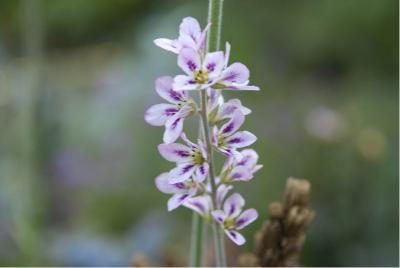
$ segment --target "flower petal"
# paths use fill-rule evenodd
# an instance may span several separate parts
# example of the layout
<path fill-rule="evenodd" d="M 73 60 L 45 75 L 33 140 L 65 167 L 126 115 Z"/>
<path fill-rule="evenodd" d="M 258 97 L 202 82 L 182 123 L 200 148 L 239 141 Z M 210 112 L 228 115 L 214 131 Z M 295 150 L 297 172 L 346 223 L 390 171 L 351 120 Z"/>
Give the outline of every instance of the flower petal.
<path fill-rule="evenodd" d="M 172 104 L 158 104 L 151 106 L 145 113 L 145 118 L 144 116 L 145 121 L 151 125 L 156 126 L 161 126 L 165 124 L 168 118 L 172 117 L 174 114 L 178 112 L 178 110 L 176 106 Z"/>
<path fill-rule="evenodd" d="M 240 148 L 248 146 L 254 143 L 257 139 L 257 137 L 253 134 L 248 131 L 240 131 L 226 138 L 225 142 L 230 146 L 234 148 Z"/>
<path fill-rule="evenodd" d="M 202 52 L 204 52 L 206 41 L 206 39 L 207 33 L 211 25 L 211 23 L 208 23 L 204 30 L 202 32 L 198 42 L 198 49 Z"/>
<path fill-rule="evenodd" d="M 190 48 L 197 51 L 198 45 L 190 36 L 186 35 L 180 35 L 178 39 L 179 45 L 180 45 L 180 49 L 186 48 Z"/>
<path fill-rule="evenodd" d="M 238 232 L 233 230 L 225 230 L 226 235 L 236 244 L 240 246 L 244 244 L 246 241 L 244 237 Z"/>
<path fill-rule="evenodd" d="M 184 75 L 176 75 L 174 79 L 173 87 L 175 91 L 194 90 L 198 89 L 199 85 L 192 79 L 194 78 Z"/>
<path fill-rule="evenodd" d="M 207 53 L 204 60 L 203 67 L 206 71 L 207 69 L 210 78 L 214 78 L 219 76 L 224 66 L 224 54 L 222 51 L 219 51 L 215 52 Z"/>
<path fill-rule="evenodd" d="M 224 70 L 221 77 L 221 81 L 222 83 L 226 82 L 231 83 L 243 83 L 249 80 L 249 71 L 247 67 L 244 64 L 240 63 L 233 63 Z"/>
<path fill-rule="evenodd" d="M 179 52 L 178 59 L 178 65 L 186 74 L 191 75 L 196 71 L 200 69 L 200 57 L 196 51 L 190 48 L 184 48 Z"/>
<path fill-rule="evenodd" d="M 169 179 L 169 183 L 173 184 L 186 181 L 188 179 L 192 176 L 197 166 L 192 163 L 182 163 L 184 164 L 179 164 L 176 168 L 172 169 L 169 173 L 170 177 Z"/>
<path fill-rule="evenodd" d="M 229 218 L 233 218 L 237 217 L 240 213 L 245 203 L 245 201 L 241 195 L 237 193 L 234 193 L 226 199 L 226 200 L 223 207 L 225 213 Z"/>
<path fill-rule="evenodd" d="M 242 157 L 241 161 L 238 162 L 237 165 L 244 166 L 252 170 L 257 163 L 259 157 L 257 153 L 254 149 L 246 149 L 242 151 L 241 150 Z"/>
<path fill-rule="evenodd" d="M 252 177 L 252 173 L 250 173 L 249 169 L 243 166 L 237 166 L 233 168 L 229 175 L 229 179 L 233 181 L 247 181 L 251 179 Z"/>
<path fill-rule="evenodd" d="M 162 144 L 158 145 L 158 150 L 162 157 L 169 161 L 178 163 L 182 163 L 186 162 L 191 161 L 191 149 L 188 147 L 184 145 L 176 143 L 172 143 L 168 144 Z"/>
<path fill-rule="evenodd" d="M 222 126 L 219 133 L 226 137 L 229 136 L 237 130 L 238 130 L 243 123 L 245 119 L 245 117 L 240 111 L 236 111 L 232 116 L 232 118 L 226 123 Z"/>
<path fill-rule="evenodd" d="M 252 86 L 246 85 L 249 83 L 247 82 L 242 84 L 236 83 L 226 84 L 224 85 L 226 86 L 221 89 L 230 90 L 237 90 L 254 91 L 259 91 L 260 89 L 260 88 L 256 86 Z"/>
<path fill-rule="evenodd" d="M 198 148 L 198 146 L 194 143 L 190 141 L 187 137 L 185 133 L 182 133 L 181 136 L 182 140 L 189 146 L 192 148 Z"/>
<path fill-rule="evenodd" d="M 221 91 L 212 89 L 213 88 L 209 88 L 207 89 L 208 99 L 208 110 L 210 111 L 217 107 L 218 105 L 222 105 L 224 103 L 224 99 L 221 93 Z"/>
<path fill-rule="evenodd" d="M 186 193 L 189 191 L 189 187 L 185 184 L 184 183 L 170 184 L 169 181 L 170 177 L 168 172 L 167 172 L 160 174 L 155 180 L 156 188 L 157 186 L 158 190 L 164 193 L 169 194 Z"/>
<path fill-rule="evenodd" d="M 206 178 L 208 174 L 209 168 L 209 166 L 207 162 L 205 162 L 201 165 L 197 167 L 195 175 L 195 181 L 199 182 L 203 182 Z"/>
<path fill-rule="evenodd" d="M 169 76 L 163 76 L 158 78 L 157 78 L 155 82 L 155 86 L 156 90 L 159 95 L 159 96 L 168 101 L 176 104 L 182 101 L 183 101 L 187 100 L 188 96 L 187 92 L 177 91 L 173 90 L 173 86 L 174 78 Z"/>
<path fill-rule="evenodd" d="M 177 54 L 179 51 L 179 45 L 177 41 L 175 40 L 168 39 L 164 38 L 158 38 L 153 41 L 155 44 L 161 48 L 166 50 Z"/>
<path fill-rule="evenodd" d="M 263 166 L 264 165 L 256 165 L 252 170 L 252 172 L 253 174 L 260 170 Z"/>
<path fill-rule="evenodd" d="M 176 194 L 171 197 L 168 201 L 167 205 L 168 209 L 168 211 L 171 211 L 175 209 L 181 205 L 190 198 L 190 194 L 186 193 L 184 194 Z"/>
<path fill-rule="evenodd" d="M 211 212 L 212 215 L 215 220 L 216 221 L 221 224 L 223 224 L 225 219 L 226 219 L 226 215 L 225 215 L 224 211 L 220 210 L 215 210 Z"/>
<path fill-rule="evenodd" d="M 183 204 L 184 206 L 197 212 L 203 216 L 207 216 L 210 212 L 211 208 L 211 200 L 210 196 L 206 195 L 202 195 L 202 196 L 193 197 L 189 199 Z"/>
<path fill-rule="evenodd" d="M 222 184 L 219 186 L 218 187 L 216 193 L 216 200 L 217 206 L 218 208 L 222 207 L 223 202 L 225 197 L 227 194 L 233 187 L 232 185 Z"/>
<path fill-rule="evenodd" d="M 231 46 L 230 43 L 226 42 L 225 47 L 225 52 L 224 59 L 225 57 L 224 68 L 226 68 L 227 67 L 230 55 Z"/>
<path fill-rule="evenodd" d="M 218 112 L 218 117 L 221 119 L 229 118 L 233 115 L 236 110 L 240 111 L 243 115 L 247 115 L 251 113 L 251 110 L 243 106 L 242 105 L 240 100 L 238 99 L 232 99 L 221 105 Z"/>
<path fill-rule="evenodd" d="M 236 228 L 239 230 L 243 228 L 254 221 L 258 218 L 258 213 L 255 209 L 251 208 L 244 211 L 236 220 Z"/>
<path fill-rule="evenodd" d="M 176 141 L 182 133 L 183 129 L 183 124 L 184 118 L 182 117 L 177 116 L 173 116 L 166 121 L 164 135 L 163 134 L 163 139 L 164 143 L 171 143 Z"/>
<path fill-rule="evenodd" d="M 198 43 L 199 40 L 201 35 L 201 29 L 199 24 L 197 20 L 191 17 L 187 17 L 182 20 L 182 21 L 179 28 L 180 28 L 180 32 L 179 30 L 181 36 L 186 36 L 184 35 L 191 37 L 195 43 Z"/>

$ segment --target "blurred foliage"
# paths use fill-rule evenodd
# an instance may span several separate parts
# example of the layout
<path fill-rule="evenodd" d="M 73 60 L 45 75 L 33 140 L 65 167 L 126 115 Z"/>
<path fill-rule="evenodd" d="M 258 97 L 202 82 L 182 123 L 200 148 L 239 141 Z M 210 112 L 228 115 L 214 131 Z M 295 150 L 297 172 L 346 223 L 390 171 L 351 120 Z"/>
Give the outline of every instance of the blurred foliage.
<path fill-rule="evenodd" d="M 154 188 L 153 178 L 172 167 L 157 154 L 156 145 L 161 142 L 162 130 L 144 124 L 143 113 L 148 106 L 161 101 L 152 88 L 156 76 L 179 73 L 175 57 L 155 47 L 151 41 L 157 37 L 175 37 L 180 20 L 188 15 L 196 17 L 205 25 L 207 9 L 206 1 L 82 0 L 35 0 L 33 10 L 27 4 L 30 0 L 0 2 L 0 265 L 130 265 L 134 254 L 145 253 L 155 263 L 161 259 L 166 248 L 185 256 L 188 246 L 191 214 L 184 209 L 166 213 L 166 197 Z M 286 178 L 292 176 L 309 179 L 312 185 L 311 198 L 316 217 L 308 232 L 301 264 L 307 266 L 398 266 L 399 211 L 398 150 L 398 1 L 394 0 L 300 0 L 225 0 L 222 40 L 232 43 L 232 61 L 241 61 L 250 67 L 252 82 L 263 89 L 257 93 L 225 93 L 226 98 L 239 97 L 252 111 L 244 126 L 259 137 L 255 147 L 264 166 L 251 183 L 238 185 L 237 190 L 247 197 L 247 205 L 258 208 L 263 219 L 267 218 L 267 204 L 281 198 Z M 261 226 L 261 219 L 243 231 L 249 241 L 245 249 L 252 250 L 252 237 Z M 196 135 L 197 118 L 187 121 L 190 136 Z"/>

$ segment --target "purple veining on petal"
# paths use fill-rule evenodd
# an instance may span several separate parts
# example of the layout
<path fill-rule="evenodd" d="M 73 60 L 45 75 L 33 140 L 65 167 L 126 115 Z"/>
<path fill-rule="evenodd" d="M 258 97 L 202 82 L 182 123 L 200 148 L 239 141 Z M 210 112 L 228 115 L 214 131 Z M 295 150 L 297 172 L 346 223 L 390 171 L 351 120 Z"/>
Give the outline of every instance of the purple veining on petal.
<path fill-rule="evenodd" d="M 230 75 L 224 77 L 223 79 L 225 80 L 234 81 L 234 80 L 237 76 L 237 74 L 233 72 L 231 72 Z"/>
<path fill-rule="evenodd" d="M 194 165 L 188 165 L 183 168 L 181 173 L 182 175 L 188 172 Z"/>
<path fill-rule="evenodd" d="M 187 60 L 187 64 L 190 70 L 193 71 L 195 70 L 197 66 L 196 65 L 193 61 L 189 60 L 188 62 Z"/>
<path fill-rule="evenodd" d="M 204 205 L 198 202 L 193 202 L 192 205 L 196 207 L 201 211 L 204 213 L 205 211 L 205 207 L 203 206 Z"/>
<path fill-rule="evenodd" d="M 172 89 L 169 90 L 170 97 L 177 101 L 178 101 L 182 100 L 182 96 L 179 92 L 175 91 Z"/>
<path fill-rule="evenodd" d="M 238 172 L 231 174 L 230 178 L 231 176 L 231 179 L 237 179 L 242 177 L 242 174 Z"/>
<path fill-rule="evenodd" d="M 187 198 L 189 195 L 190 194 L 185 194 L 183 195 L 179 198 L 179 200 L 180 202 Z"/>
<path fill-rule="evenodd" d="M 238 107 L 231 105 L 233 106 L 229 106 L 224 110 L 224 114 L 232 114 L 237 108 Z"/>
<path fill-rule="evenodd" d="M 203 165 L 199 167 L 200 173 L 203 174 L 205 173 L 204 166 Z"/>
<path fill-rule="evenodd" d="M 242 142 L 242 139 L 238 137 L 230 140 L 229 141 L 228 143 L 230 144 L 233 144 Z"/>
<path fill-rule="evenodd" d="M 180 189 L 185 189 L 186 187 L 184 183 L 180 182 L 180 183 L 173 184 L 176 185 L 174 186 Z"/>
<path fill-rule="evenodd" d="M 247 162 L 250 158 L 250 156 L 246 156 L 242 158 L 241 161 L 238 162 L 237 165 L 244 166 L 245 166 Z"/>
<path fill-rule="evenodd" d="M 232 122 L 226 126 L 222 131 L 222 133 L 226 133 L 230 132 L 233 128 L 234 126 L 234 122 Z"/>
<path fill-rule="evenodd" d="M 191 154 L 187 151 L 181 150 L 175 150 L 174 153 L 175 153 L 182 157 L 189 157 L 190 155 Z"/>
<path fill-rule="evenodd" d="M 214 71 L 216 64 L 214 63 L 209 63 L 206 67 L 209 72 L 210 70 L 210 72 Z"/>
<path fill-rule="evenodd" d="M 235 205 L 233 204 L 231 204 L 229 212 L 229 215 L 233 214 L 233 213 L 235 210 Z"/>
<path fill-rule="evenodd" d="M 236 223 L 236 227 L 240 227 L 242 225 L 249 220 L 247 219 L 249 218 L 243 218 L 239 219 Z"/>
<path fill-rule="evenodd" d="M 180 118 L 180 117 L 176 119 L 171 125 L 171 129 L 175 129 L 177 126 L 179 122 L 182 118 Z"/>
<path fill-rule="evenodd" d="M 231 236 L 235 239 L 236 239 L 236 233 L 231 231 L 229 232 Z"/>
<path fill-rule="evenodd" d="M 179 109 L 173 108 L 169 108 L 165 110 L 165 114 L 168 116 L 174 115 L 178 110 Z"/>

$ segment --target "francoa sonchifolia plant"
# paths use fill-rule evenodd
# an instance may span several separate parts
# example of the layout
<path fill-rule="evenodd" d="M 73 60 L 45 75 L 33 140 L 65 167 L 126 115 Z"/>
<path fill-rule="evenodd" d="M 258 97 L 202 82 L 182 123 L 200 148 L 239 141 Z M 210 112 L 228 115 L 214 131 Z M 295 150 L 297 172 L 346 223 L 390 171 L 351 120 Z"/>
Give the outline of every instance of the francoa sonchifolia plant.
<path fill-rule="evenodd" d="M 171 211 L 181 206 L 191 209 L 213 224 L 217 237 L 220 229 L 237 245 L 243 245 L 246 241 L 239 231 L 258 218 L 257 210 L 251 208 L 244 210 L 245 200 L 239 193 L 232 193 L 234 184 L 252 180 L 254 174 L 263 166 L 258 164 L 258 155 L 254 149 L 242 149 L 253 144 L 257 138 L 249 131 L 239 130 L 247 115 L 251 113 L 250 109 L 244 107 L 239 99 L 225 101 L 222 95 L 223 90 L 236 91 L 259 91 L 258 87 L 249 85 L 250 72 L 244 64 L 237 62 L 229 64 L 229 58 L 231 47 L 227 42 L 224 51 L 211 51 L 211 45 L 206 50 L 206 40 L 210 41 L 213 20 L 210 14 L 209 23 L 202 31 L 197 20 L 190 17 L 183 18 L 179 28 L 179 36 L 175 39 L 159 38 L 153 41 L 158 46 L 177 55 L 177 63 L 184 73 L 174 76 L 163 76 L 156 79 L 155 88 L 159 96 L 168 102 L 154 105 L 145 112 L 145 121 L 154 126 L 164 126 L 163 143 L 157 147 L 161 156 L 176 165 L 169 171 L 161 174 L 155 180 L 156 186 L 161 192 L 171 195 L 166 208 Z M 185 133 L 184 122 L 186 118 L 197 115 L 201 118 L 202 134 L 198 139 L 188 138 Z M 216 253 L 218 266 L 225 266 L 222 238 L 216 237 Z M 220 172 L 216 175 L 212 153 L 219 153 L 226 159 Z M 200 92 L 200 104 L 190 95 L 196 92 Z"/>

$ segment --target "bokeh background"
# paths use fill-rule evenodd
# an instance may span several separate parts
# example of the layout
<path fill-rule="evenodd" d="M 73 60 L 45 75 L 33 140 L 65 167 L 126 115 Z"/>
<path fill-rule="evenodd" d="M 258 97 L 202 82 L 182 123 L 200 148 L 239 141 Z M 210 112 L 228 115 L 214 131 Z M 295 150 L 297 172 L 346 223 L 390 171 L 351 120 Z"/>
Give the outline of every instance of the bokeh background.
<path fill-rule="evenodd" d="M 154 46 L 152 40 L 158 37 L 176 37 L 180 20 L 186 16 L 194 16 L 205 26 L 208 1 L 114 0 L 2 0 L 0 4 L 0 265 L 18 265 L 99 266 L 130 265 L 134 256 L 140 253 L 146 254 L 155 266 L 174 258 L 184 261 L 188 254 L 191 212 L 182 208 L 170 213 L 166 211 L 166 196 L 156 190 L 153 178 L 172 167 L 159 156 L 156 147 L 161 141 L 162 129 L 149 126 L 143 120 L 144 109 L 162 100 L 155 93 L 153 83 L 156 76 L 180 74 L 175 56 Z M 263 89 L 259 92 L 225 94 L 227 98 L 238 97 L 253 111 L 244 125 L 259 137 L 255 147 L 260 152 L 260 161 L 264 166 L 251 183 L 237 185 L 237 189 L 247 197 L 247 204 L 260 210 L 261 218 L 243 232 L 249 241 L 241 252 L 253 250 L 253 236 L 267 216 L 267 203 L 281 199 L 286 178 L 292 176 L 309 179 L 312 184 L 312 205 L 318 214 L 309 231 L 300 264 L 308 266 L 397 266 L 399 249 L 398 108 L 398 0 L 254 0 L 248 1 L 226 0 L 221 39 L 232 43 L 231 61 L 241 61 L 251 68 L 251 82 Z M 187 124 L 193 134 L 197 125 L 194 118 Z"/>

